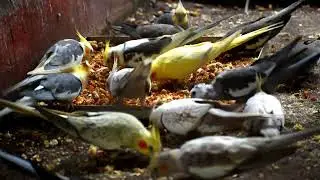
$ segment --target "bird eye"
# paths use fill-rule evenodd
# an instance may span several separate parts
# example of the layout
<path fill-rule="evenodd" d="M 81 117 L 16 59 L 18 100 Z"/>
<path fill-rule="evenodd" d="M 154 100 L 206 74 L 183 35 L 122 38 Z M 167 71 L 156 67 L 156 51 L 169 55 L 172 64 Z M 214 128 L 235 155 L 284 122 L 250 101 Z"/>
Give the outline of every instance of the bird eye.
<path fill-rule="evenodd" d="M 154 152 L 154 148 L 151 146 L 148 147 L 149 152 Z"/>
<path fill-rule="evenodd" d="M 196 92 L 194 91 L 191 92 L 191 97 L 195 97 L 196 96 Z"/>

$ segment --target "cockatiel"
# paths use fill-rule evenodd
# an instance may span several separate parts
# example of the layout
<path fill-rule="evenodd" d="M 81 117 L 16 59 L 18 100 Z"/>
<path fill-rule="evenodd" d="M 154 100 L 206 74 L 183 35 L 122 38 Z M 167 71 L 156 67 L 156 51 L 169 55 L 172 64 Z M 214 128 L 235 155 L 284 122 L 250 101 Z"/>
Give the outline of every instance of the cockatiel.
<path fill-rule="evenodd" d="M 186 142 L 179 148 L 166 151 L 160 153 L 150 166 L 150 168 L 154 170 L 154 175 L 160 176 L 170 176 L 176 179 L 182 178 L 203 179 L 220 179 L 224 177 L 249 171 L 256 168 L 260 168 L 277 161 L 286 156 L 292 155 L 297 150 L 297 146 L 292 145 L 296 142 L 320 133 L 320 127 L 315 128 L 289 134 L 276 136 L 270 138 L 266 137 L 250 137 L 244 138 L 229 136 L 208 136 L 195 139 Z"/>
<path fill-rule="evenodd" d="M 4 94 L 6 95 L 14 93 L 18 93 L 21 99 L 16 101 L 26 105 L 33 106 L 37 102 L 45 102 L 49 103 L 54 102 L 62 102 L 71 103 L 74 98 L 78 96 L 85 87 L 87 83 L 89 73 L 92 71 L 91 67 L 86 60 L 86 63 L 74 66 L 63 70 L 58 74 L 36 75 L 28 77 L 5 91 Z M 0 117 L 1 117 L 13 111 L 5 108 L 0 113 Z"/>
<path fill-rule="evenodd" d="M 283 28 L 289 21 L 291 17 L 291 13 L 293 13 L 296 9 L 300 7 L 305 0 L 300 0 L 298 1 L 293 3 L 287 7 L 283 9 L 277 13 L 276 14 L 265 17 L 260 18 L 254 21 L 243 24 L 237 26 L 232 30 L 225 35 L 228 36 L 233 33 L 241 29 L 243 34 L 254 31 L 263 27 L 269 26 L 269 25 L 281 22 L 285 25 L 281 28 L 275 29 L 274 30 L 257 37 L 240 46 L 237 47 L 229 51 L 228 50 L 228 54 L 239 55 L 243 57 L 244 56 L 248 56 L 252 57 L 252 53 L 258 54 L 262 49 L 266 43 L 280 32 Z"/>
<path fill-rule="evenodd" d="M 47 50 L 45 54 L 40 61 L 39 65 L 33 70 L 26 74 L 30 75 L 40 74 L 55 69 L 53 70 L 59 69 L 63 70 L 65 68 L 71 67 L 71 66 L 80 64 L 82 61 L 83 57 L 90 53 L 93 49 L 90 43 L 77 31 L 76 31 L 78 38 L 79 36 L 80 42 L 72 39 L 67 39 L 61 40 L 57 42 Z"/>
<path fill-rule="evenodd" d="M 211 42 L 205 42 L 193 45 L 187 45 L 175 48 L 166 52 L 155 58 L 152 63 L 151 75 L 152 79 L 159 80 L 165 80 L 169 79 L 178 80 L 182 80 L 187 77 L 205 64 L 214 59 L 227 50 L 235 47 L 247 42 L 255 37 L 267 32 L 273 30 L 273 28 L 278 28 L 282 26 L 280 25 L 276 24 L 271 26 L 260 29 L 240 36 L 240 30 L 221 40 L 213 43 Z"/>
<path fill-rule="evenodd" d="M 118 31 L 129 36 L 134 39 L 149 38 L 154 38 L 165 35 L 171 35 L 182 31 L 184 30 L 180 27 L 174 25 L 166 24 L 154 24 L 140 25 L 136 25 L 122 24 L 119 26 L 112 26 L 113 30 Z"/>
<path fill-rule="evenodd" d="M 177 9 L 175 9 L 168 13 L 165 13 L 162 15 L 157 19 L 155 21 L 156 24 L 165 24 L 176 25 L 181 27 L 185 29 L 189 28 L 188 12 L 184 7 L 181 0 L 179 0 L 178 4 L 176 8 Z"/>
<path fill-rule="evenodd" d="M 151 67 L 151 59 L 146 59 L 138 64 L 135 68 L 125 68 L 118 71 L 117 64 L 117 58 L 115 58 L 113 67 L 107 79 L 107 85 L 110 92 L 113 97 L 117 98 L 118 102 L 121 102 L 123 98 L 140 98 L 141 104 L 145 104 L 145 97 L 150 93 L 151 89 L 150 71 Z"/>
<path fill-rule="evenodd" d="M 8 153 L 3 150 L 0 150 L 0 160 L 1 164 L 5 164 L 16 171 L 20 174 L 20 172 L 22 176 L 17 175 L 15 178 L 22 177 L 32 177 L 39 180 L 43 179 L 58 180 L 66 180 L 79 179 L 77 178 L 71 178 L 65 177 L 57 173 L 52 173 L 37 165 L 31 162 L 21 158 L 15 155 L 11 154 Z"/>
<path fill-rule="evenodd" d="M 56 126 L 60 129 L 73 136 L 91 144 L 107 150 L 114 150 L 124 148 L 134 149 L 143 154 L 152 157 L 154 153 L 158 153 L 161 149 L 161 142 L 159 132 L 156 126 L 152 126 L 151 131 L 147 130 L 141 122 L 134 116 L 126 113 L 106 111 L 104 112 L 91 112 L 77 111 L 70 113 L 55 110 L 51 110 L 40 106 L 34 108 L 20 104 L 0 99 L 0 106 L 6 106 L 24 114 L 40 117 Z"/>
<path fill-rule="evenodd" d="M 288 81 L 292 81 L 297 80 L 299 76 L 306 77 L 309 73 L 313 66 L 316 64 L 320 65 L 320 58 L 317 59 L 317 55 L 320 51 L 320 39 L 310 39 L 306 40 L 301 40 L 293 47 L 289 53 L 289 58 L 285 64 L 276 68 L 263 85 L 263 90 L 269 93 L 275 92 L 280 84 L 288 83 Z M 296 54 L 300 51 L 301 53 Z"/>
<path fill-rule="evenodd" d="M 221 109 L 217 105 L 217 103 L 207 101 L 200 99 L 185 98 L 187 99 L 184 99 L 175 100 L 165 103 L 154 109 L 151 113 L 149 118 L 152 123 L 158 125 L 160 129 L 166 129 L 168 132 L 179 135 L 183 135 L 185 136 L 192 132 L 195 132 L 201 135 L 211 135 L 214 133 L 238 130 L 254 130 L 252 129 L 246 129 L 248 123 L 259 122 L 263 122 L 271 117 L 271 115 L 263 114 L 258 113 L 260 112 L 248 113 L 234 112 Z"/>
<path fill-rule="evenodd" d="M 184 31 L 171 35 L 166 35 L 155 38 L 148 38 L 133 40 L 131 40 L 113 47 L 110 47 L 106 57 L 105 55 L 105 61 L 107 61 L 110 57 L 114 56 L 119 59 L 119 63 L 121 66 L 134 67 L 138 65 L 138 63 L 142 61 L 147 58 L 151 58 L 152 59 L 165 52 L 177 47 L 182 46 L 195 40 L 210 32 L 212 28 L 219 24 L 222 21 L 228 18 L 228 17 L 200 28 L 192 27 Z"/>
<path fill-rule="evenodd" d="M 269 85 L 273 87 L 277 85 L 272 82 L 278 82 L 277 78 L 281 81 L 287 80 L 294 77 L 295 74 L 290 73 L 288 70 L 293 66 L 296 70 L 301 70 L 308 64 L 313 62 L 319 58 L 320 53 L 314 53 L 303 59 L 299 59 L 293 65 L 285 63 L 290 59 L 294 58 L 305 51 L 305 48 L 290 54 L 292 48 L 299 42 L 300 38 L 297 38 L 285 47 L 273 55 L 268 57 L 264 57 L 256 61 L 250 66 L 242 68 L 238 68 L 230 70 L 227 70 L 219 74 L 210 84 L 206 84 L 202 83 L 195 85 L 190 92 L 192 98 L 200 98 L 220 100 L 224 99 L 229 100 L 233 99 L 236 100 L 245 100 L 253 95 L 257 91 L 257 86 L 256 75 L 262 76 L 263 82 L 262 89 L 264 90 L 264 85 Z M 276 73 L 280 73 L 275 78 L 274 74 L 278 74 Z M 288 71 L 290 74 L 289 76 Z"/>
<path fill-rule="evenodd" d="M 283 129 L 285 129 L 285 118 L 283 109 L 280 101 L 274 96 L 266 93 L 262 91 L 261 87 L 263 82 L 257 75 L 257 82 L 258 82 L 257 86 L 258 92 L 248 99 L 245 105 L 243 112 L 248 113 L 252 113 L 267 114 L 272 115 L 271 117 L 264 121 L 253 121 L 247 124 L 247 129 L 250 129 L 250 135 L 256 135 L 254 136 L 261 135 L 266 137 L 279 136 Z"/>

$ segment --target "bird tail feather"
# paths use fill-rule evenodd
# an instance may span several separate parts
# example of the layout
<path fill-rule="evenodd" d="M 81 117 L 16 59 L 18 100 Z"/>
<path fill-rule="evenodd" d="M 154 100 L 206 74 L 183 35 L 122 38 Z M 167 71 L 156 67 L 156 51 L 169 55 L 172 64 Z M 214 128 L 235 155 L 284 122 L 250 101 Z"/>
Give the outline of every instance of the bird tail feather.
<path fill-rule="evenodd" d="M 9 100 L 0 99 L 0 106 L 5 107 L 7 107 L 0 111 L 0 118 L 12 112 L 17 112 L 23 114 L 35 116 L 45 119 L 47 118 L 45 117 L 32 107 L 35 103 L 35 102 L 32 98 L 28 97 L 24 97 L 19 100 L 15 102 L 7 101 Z"/>
<path fill-rule="evenodd" d="M 115 26 L 117 25 L 112 26 L 113 31 L 114 30 L 130 36 L 132 38 L 136 39 L 140 39 L 141 37 L 137 32 L 135 28 L 135 27 L 132 26 L 127 24 L 122 24 L 119 26 Z"/>
<path fill-rule="evenodd" d="M 292 144 L 298 141 L 300 141 L 310 137 L 311 136 L 318 134 L 320 134 L 320 127 L 314 127 L 316 128 L 312 128 L 308 129 L 298 132 L 288 134 L 277 136 L 272 137 L 270 143 L 266 144 L 263 145 L 264 148 L 263 149 L 267 151 L 271 149 L 275 149 L 280 148 L 291 145 Z"/>
<path fill-rule="evenodd" d="M 276 29 L 280 28 L 284 26 L 283 22 L 280 22 L 273 24 L 269 26 L 264 27 L 249 33 L 242 35 L 239 37 L 233 40 L 230 44 L 227 49 L 227 51 L 232 49 L 245 43 L 252 39 L 256 38 L 256 37 L 261 35 L 267 32 L 269 32 L 275 29 Z"/>

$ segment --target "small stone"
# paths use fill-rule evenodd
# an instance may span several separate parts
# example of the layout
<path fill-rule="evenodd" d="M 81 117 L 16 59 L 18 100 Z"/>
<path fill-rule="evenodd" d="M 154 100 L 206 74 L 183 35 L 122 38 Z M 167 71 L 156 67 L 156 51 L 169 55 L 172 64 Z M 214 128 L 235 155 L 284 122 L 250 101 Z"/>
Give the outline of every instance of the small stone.
<path fill-rule="evenodd" d="M 262 179 L 263 177 L 264 179 L 264 174 L 263 173 L 259 173 L 258 176 L 258 177 Z"/>
<path fill-rule="evenodd" d="M 12 136 L 12 134 L 8 131 L 5 135 L 6 138 L 11 138 Z"/>
<path fill-rule="evenodd" d="M 235 174 L 231 177 L 234 178 L 236 178 L 240 175 L 236 174 Z"/>
<path fill-rule="evenodd" d="M 69 138 L 65 138 L 65 142 L 69 143 L 73 142 L 73 140 Z"/>
<path fill-rule="evenodd" d="M 41 162 L 42 159 L 40 158 L 39 154 L 37 154 L 35 155 L 31 158 L 37 161 L 37 162 Z"/>
<path fill-rule="evenodd" d="M 59 143 L 57 139 L 54 139 L 50 141 L 49 144 L 49 145 L 53 147 L 54 146 L 58 145 Z"/>
<path fill-rule="evenodd" d="M 45 147 L 48 148 L 49 146 L 49 141 L 48 140 L 44 140 L 44 142 L 43 142 Z"/>
<path fill-rule="evenodd" d="M 27 159 L 27 158 L 26 154 L 22 153 L 24 154 L 21 154 L 21 156 L 23 159 Z"/>

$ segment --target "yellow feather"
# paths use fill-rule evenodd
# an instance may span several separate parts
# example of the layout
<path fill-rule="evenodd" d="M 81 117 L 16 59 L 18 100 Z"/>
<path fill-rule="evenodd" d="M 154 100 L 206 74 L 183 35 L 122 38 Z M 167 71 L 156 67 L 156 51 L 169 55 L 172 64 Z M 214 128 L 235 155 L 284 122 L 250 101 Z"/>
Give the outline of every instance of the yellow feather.
<path fill-rule="evenodd" d="M 237 32 L 226 38 L 220 41 L 213 43 L 209 42 L 205 42 L 193 45 L 187 45 L 173 49 L 159 56 L 153 61 L 151 70 L 151 74 L 152 78 L 160 80 L 163 79 L 171 79 L 182 80 L 188 76 L 209 61 L 214 59 L 226 50 L 232 40 L 240 35 L 240 31 Z"/>
<path fill-rule="evenodd" d="M 105 62 L 107 62 L 109 57 L 110 46 L 110 42 L 108 39 L 105 44 L 105 49 L 103 53 L 103 57 Z"/>
<path fill-rule="evenodd" d="M 85 46 L 91 50 L 92 51 L 93 51 L 93 47 L 91 45 L 86 39 L 85 37 L 81 35 L 79 31 L 76 29 L 76 33 L 78 37 L 80 42 L 84 44 L 84 46 Z"/>
<path fill-rule="evenodd" d="M 278 28 L 283 27 L 283 23 L 281 22 L 279 23 L 278 23 L 265 27 L 259 29 L 246 34 L 242 35 L 241 36 L 234 39 L 230 44 L 230 45 L 227 50 L 233 49 L 234 48 L 249 41 L 250 40 L 262 34 Z M 262 42 L 262 41 L 258 42 L 257 41 L 257 45 Z M 267 36 L 266 38 L 268 38 Z"/>

